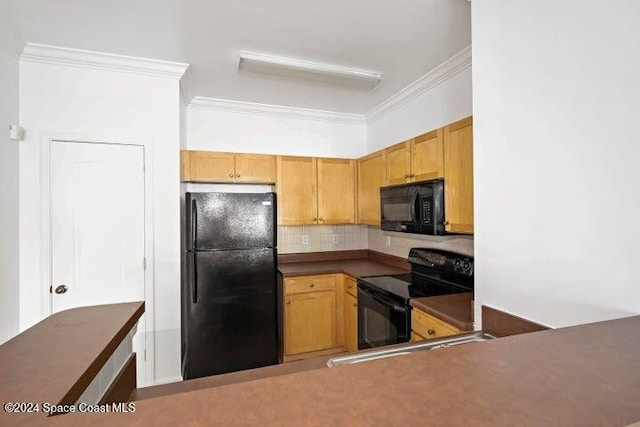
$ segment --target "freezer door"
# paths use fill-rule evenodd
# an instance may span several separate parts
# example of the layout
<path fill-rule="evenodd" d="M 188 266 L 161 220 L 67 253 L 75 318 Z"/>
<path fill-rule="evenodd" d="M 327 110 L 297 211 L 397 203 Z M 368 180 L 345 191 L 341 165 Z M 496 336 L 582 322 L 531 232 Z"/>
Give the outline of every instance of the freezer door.
<path fill-rule="evenodd" d="M 186 193 L 188 249 L 204 250 L 209 249 L 236 249 L 276 247 L 276 234 L 275 230 L 276 210 L 276 193 Z"/>
<path fill-rule="evenodd" d="M 183 379 L 194 378 L 278 364 L 277 333 L 276 254 L 274 249 L 255 250 L 234 250 L 190 253 L 192 274 L 191 281 L 184 290 L 188 309 L 186 333 L 186 349 L 183 364 Z"/>

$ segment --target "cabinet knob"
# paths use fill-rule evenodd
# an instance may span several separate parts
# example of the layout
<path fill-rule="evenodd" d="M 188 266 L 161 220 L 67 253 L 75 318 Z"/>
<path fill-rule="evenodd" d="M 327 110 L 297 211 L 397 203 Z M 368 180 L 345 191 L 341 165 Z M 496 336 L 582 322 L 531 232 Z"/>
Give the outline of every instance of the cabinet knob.
<path fill-rule="evenodd" d="M 434 335 L 435 333 L 436 332 L 432 329 L 428 329 L 428 335 Z"/>
<path fill-rule="evenodd" d="M 290 300 L 288 300 L 287 299 L 286 304 L 290 304 Z"/>
<path fill-rule="evenodd" d="M 353 303 L 353 307 L 357 307 L 357 303 Z"/>
<path fill-rule="evenodd" d="M 316 222 L 317 220 L 316 216 L 315 218 L 314 216 L 312 219 L 313 222 Z"/>
<path fill-rule="evenodd" d="M 312 283 L 310 284 L 310 288 L 312 288 L 316 285 L 313 283 Z"/>
<path fill-rule="evenodd" d="M 415 175 L 413 174 L 409 174 L 410 179 L 411 178 L 415 177 Z"/>
<path fill-rule="evenodd" d="M 321 216 L 319 219 L 320 222 L 323 222 L 323 218 Z"/>
<path fill-rule="evenodd" d="M 239 172 L 238 174 L 237 172 L 235 175 L 236 178 L 239 178 L 240 176 Z"/>
<path fill-rule="evenodd" d="M 228 175 L 230 176 L 228 177 L 233 178 L 234 174 L 233 175 L 232 173 Z"/>
<path fill-rule="evenodd" d="M 445 220 L 444 222 L 443 220 L 443 225 L 447 226 L 448 224 L 449 226 L 449 222 Z"/>
<path fill-rule="evenodd" d="M 406 174 L 404 176 L 405 180 L 407 178 L 409 178 L 409 176 L 410 175 Z"/>

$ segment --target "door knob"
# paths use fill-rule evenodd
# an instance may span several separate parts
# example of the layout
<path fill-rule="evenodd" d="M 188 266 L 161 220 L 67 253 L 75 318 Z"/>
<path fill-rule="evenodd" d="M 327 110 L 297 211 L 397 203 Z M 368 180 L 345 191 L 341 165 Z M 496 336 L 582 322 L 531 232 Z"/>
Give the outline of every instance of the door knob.
<path fill-rule="evenodd" d="M 62 294 L 66 293 L 68 289 L 66 286 L 67 285 L 60 285 L 56 287 L 54 292 L 57 294 Z"/>

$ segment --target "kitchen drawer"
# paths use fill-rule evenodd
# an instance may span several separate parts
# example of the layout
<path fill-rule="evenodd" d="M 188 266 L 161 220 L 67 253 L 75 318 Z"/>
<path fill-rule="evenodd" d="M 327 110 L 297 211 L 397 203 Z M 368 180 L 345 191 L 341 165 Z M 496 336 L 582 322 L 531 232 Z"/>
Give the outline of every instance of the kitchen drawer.
<path fill-rule="evenodd" d="M 345 276 L 345 292 L 357 298 L 357 281 L 353 277 L 346 275 Z"/>
<path fill-rule="evenodd" d="M 316 276 L 304 276 L 284 279 L 284 291 L 287 295 L 292 294 L 316 291 L 329 290 L 335 290 L 336 283 L 336 279 L 335 275 L 320 275 Z"/>
<path fill-rule="evenodd" d="M 419 335 L 428 339 L 458 334 L 463 333 L 460 330 L 428 314 L 416 309 L 412 309 L 411 327 L 415 334 Z"/>

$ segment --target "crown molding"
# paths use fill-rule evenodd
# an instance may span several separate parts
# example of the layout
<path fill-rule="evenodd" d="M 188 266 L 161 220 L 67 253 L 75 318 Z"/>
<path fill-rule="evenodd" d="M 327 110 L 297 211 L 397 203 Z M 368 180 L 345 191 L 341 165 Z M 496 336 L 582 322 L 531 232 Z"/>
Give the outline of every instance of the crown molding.
<path fill-rule="evenodd" d="M 471 67 L 472 49 L 470 45 L 459 52 L 432 70 L 387 99 L 377 106 L 367 112 L 365 116 L 367 122 L 373 122 L 385 116 L 415 98 L 428 91 L 464 70 Z"/>
<path fill-rule="evenodd" d="M 82 68 L 98 69 L 121 72 L 179 79 L 183 76 L 189 65 L 184 63 L 142 58 L 99 52 L 54 46 L 32 43 L 27 43 L 20 57 L 20 61 L 31 62 L 36 62 Z"/>
<path fill-rule="evenodd" d="M 195 96 L 187 108 L 194 109 L 200 109 L 268 116 L 273 117 L 306 120 L 310 120 L 349 124 L 365 124 L 365 116 L 362 114 L 344 113 L 320 110 L 248 102 Z"/>

